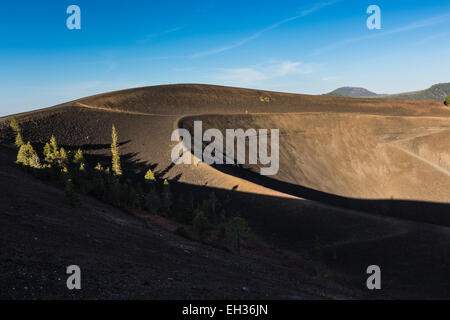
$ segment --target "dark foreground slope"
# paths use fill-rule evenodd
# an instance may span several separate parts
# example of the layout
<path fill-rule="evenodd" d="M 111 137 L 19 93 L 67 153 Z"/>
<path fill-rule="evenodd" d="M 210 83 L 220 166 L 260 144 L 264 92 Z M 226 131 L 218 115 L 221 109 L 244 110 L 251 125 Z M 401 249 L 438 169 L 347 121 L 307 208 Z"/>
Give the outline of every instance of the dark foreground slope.
<path fill-rule="evenodd" d="M 297 254 L 307 258 L 318 237 L 325 254 L 325 264 L 352 293 L 364 291 L 367 265 L 378 264 L 382 268 L 384 287 L 379 296 L 409 298 L 450 297 L 448 266 L 450 262 L 449 206 L 445 198 L 448 185 L 446 143 L 450 112 L 439 102 L 321 97 L 202 85 L 177 85 L 134 89 L 94 96 L 49 109 L 18 115 L 25 138 L 40 147 L 53 133 L 60 144 L 70 149 L 81 147 L 88 153 L 109 157 L 110 133 L 112 123 L 118 128 L 125 169 L 138 172 L 151 166 L 168 178 L 176 178 L 177 183 L 197 192 L 209 192 L 209 187 L 233 199 L 230 208 L 244 216 L 258 236 L 292 255 Z M 248 175 L 254 168 L 227 171 L 202 164 L 173 166 L 170 159 L 171 149 L 175 143 L 170 140 L 172 129 L 196 119 L 204 120 L 206 125 L 224 128 L 278 126 L 284 135 L 280 137 L 280 174 L 268 181 Z M 135 239 L 127 233 L 120 226 L 105 234 L 102 220 L 88 221 L 99 211 L 81 210 L 71 223 L 81 223 L 71 236 L 76 239 L 70 244 L 78 248 L 67 256 L 82 257 L 84 249 L 90 251 L 89 242 L 79 238 L 85 228 L 99 233 L 99 238 L 109 239 L 105 248 L 100 246 L 82 261 L 88 265 L 105 251 L 109 254 L 124 243 L 148 243 L 150 251 L 135 252 L 126 246 L 123 251 L 129 262 L 144 261 L 129 277 L 166 279 L 166 275 L 146 274 L 146 268 L 167 270 L 173 252 L 157 242 L 158 236 Z M 22 196 L 16 201 L 32 201 L 30 205 L 3 211 L 5 221 L 3 237 L 9 248 L 14 248 L 21 239 L 12 230 L 20 230 L 27 225 L 20 216 L 27 212 L 34 220 L 44 211 L 31 210 L 33 202 L 41 196 L 12 189 L 4 203 L 9 204 L 13 194 Z M 310 280 L 296 280 L 303 272 L 283 270 L 261 276 L 249 270 L 236 269 L 237 279 L 247 279 L 259 284 L 269 282 L 271 296 L 293 295 L 294 289 L 286 294 L 272 286 L 267 278 L 280 279 L 275 281 L 288 290 L 297 282 L 301 288 Z M 184 258 L 173 253 L 175 257 L 173 272 L 191 264 L 201 273 L 191 287 L 206 287 L 213 293 L 204 296 L 193 288 L 193 297 L 219 297 L 222 291 L 214 293 L 208 282 L 211 274 L 221 275 L 221 270 L 201 269 L 196 256 L 186 264 Z M 44 246 L 31 261 L 24 260 L 23 265 L 28 266 L 48 255 L 55 255 L 49 246 Z M 119 255 L 112 255 L 109 260 L 112 272 L 120 274 L 122 261 Z M 60 203 L 54 206 L 58 219 L 69 217 L 69 209 Z M 19 261 L 10 261 L 14 251 L 10 249 L 3 260 L 10 262 L 6 269 L 12 273 Z M 29 233 L 48 234 L 38 222 L 27 226 Z M 159 286 L 148 290 L 147 297 L 156 297 Z M 223 271 L 222 283 L 235 276 Z M 55 233 L 66 228 L 57 223 L 51 231 Z M 242 297 L 230 288 L 226 297 Z M 166 297 L 177 297 L 174 291 L 167 291 Z M 170 281 L 176 290 L 184 285 Z M 394 198 L 386 203 L 391 194 L 408 200 Z M 240 281 L 229 280 L 233 288 Z M 8 118 L 0 120 L 5 129 Z M 87 208 L 99 206 L 89 201 Z M 117 276 L 117 281 L 127 279 L 127 276 Z M 219 256 L 219 261 L 228 259 L 227 255 Z M 157 256 L 155 260 L 144 260 L 152 255 Z M 97 290 L 97 283 L 89 290 Z M 7 186 L 14 178 L 4 182 Z"/>
<path fill-rule="evenodd" d="M 367 296 L 356 289 L 348 290 L 333 282 L 305 275 L 297 269 L 235 255 L 179 237 L 157 226 L 134 217 L 88 197 L 82 197 L 82 208 L 73 208 L 64 201 L 63 191 L 34 178 L 13 164 L 15 151 L 0 146 L 0 226 L 0 299 L 192 299 L 245 299 L 356 298 Z M 82 290 L 69 291 L 66 286 L 66 267 L 73 264 L 79 265 L 82 271 Z"/>

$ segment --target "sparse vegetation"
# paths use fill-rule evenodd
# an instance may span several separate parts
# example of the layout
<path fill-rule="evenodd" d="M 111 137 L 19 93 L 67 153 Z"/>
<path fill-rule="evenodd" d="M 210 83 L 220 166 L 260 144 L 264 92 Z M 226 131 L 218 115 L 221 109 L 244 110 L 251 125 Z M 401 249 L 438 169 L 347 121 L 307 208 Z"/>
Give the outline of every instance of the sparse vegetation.
<path fill-rule="evenodd" d="M 165 209 L 167 213 L 169 213 L 172 205 L 172 196 L 170 188 L 170 185 L 167 179 L 165 179 L 163 183 L 163 190 L 162 194 L 163 198 L 163 204 Z"/>
<path fill-rule="evenodd" d="M 112 162 L 112 170 L 114 174 L 118 176 L 122 175 L 122 172 L 120 160 L 120 156 L 118 148 L 118 134 L 114 125 L 112 127 L 112 142 L 111 146 Z"/>
<path fill-rule="evenodd" d="M 24 143 L 22 135 L 20 131 L 16 133 L 15 142 L 15 146 L 18 148 L 20 148 Z"/>
<path fill-rule="evenodd" d="M 145 178 L 146 181 L 152 183 L 156 182 L 156 180 L 154 172 L 150 169 L 146 172 L 144 179 Z"/>
<path fill-rule="evenodd" d="M 267 103 L 271 101 L 271 98 L 268 96 L 260 96 L 260 101 L 263 102 Z"/>
<path fill-rule="evenodd" d="M 21 131 L 21 129 L 18 121 L 16 117 L 13 116 L 10 121 L 10 127 L 13 131 L 14 132 L 16 133 Z"/>
<path fill-rule="evenodd" d="M 45 160 L 50 166 L 53 165 L 59 166 L 63 168 L 67 166 L 68 158 L 68 156 L 64 148 L 59 149 L 56 139 L 54 135 L 52 135 L 49 142 L 46 143 L 43 150 L 43 153 Z"/>
<path fill-rule="evenodd" d="M 227 201 L 221 202 L 214 192 L 210 192 L 206 198 L 196 199 L 191 191 L 185 194 L 172 189 L 169 179 L 160 180 L 155 172 L 150 169 L 138 180 L 131 175 L 123 175 L 118 148 L 118 133 L 113 125 L 112 129 L 111 158 L 112 165 L 111 169 L 103 167 L 100 161 L 94 166 L 89 167 L 87 159 L 81 149 L 69 150 L 59 146 L 56 138 L 53 134 L 42 150 L 42 155 L 45 160 L 45 164 L 41 165 L 39 157 L 29 141 L 18 149 L 17 164 L 36 169 L 31 172 L 41 178 L 51 180 L 64 187 L 64 193 L 67 203 L 74 207 L 80 206 L 80 200 L 79 193 L 90 195 L 104 202 L 128 211 L 138 208 L 146 210 L 153 214 L 161 215 L 187 226 L 192 224 L 192 230 L 200 241 L 204 241 L 209 234 L 214 233 L 217 240 L 222 241 L 227 238 L 229 232 L 237 243 L 237 250 L 240 254 L 241 239 L 249 230 L 247 223 L 243 218 L 233 218 L 227 225 L 225 205 Z M 189 237 L 189 231 L 183 228 L 182 232 L 184 236 Z M 11 127 L 18 131 L 18 124 L 13 121 Z"/>
<path fill-rule="evenodd" d="M 20 164 L 34 168 L 39 168 L 41 167 L 39 158 L 37 154 L 29 141 L 27 143 L 22 145 L 19 150 L 17 155 L 17 159 L 16 163 Z"/>
<path fill-rule="evenodd" d="M 198 210 L 193 220 L 193 227 L 194 231 L 201 240 L 203 240 L 208 233 L 209 233 L 211 229 L 211 225 L 207 217 L 202 210 Z"/>
<path fill-rule="evenodd" d="M 104 169 L 100 163 L 96 163 L 98 164 L 94 167 L 95 170 L 100 171 L 104 171 Z"/>
<path fill-rule="evenodd" d="M 10 123 L 10 127 L 13 132 L 14 132 L 15 136 L 15 146 L 18 148 L 20 148 L 24 143 L 22 135 L 21 128 L 18 121 L 16 117 L 12 117 Z"/>
<path fill-rule="evenodd" d="M 178 123 L 178 127 L 191 129 L 195 119 L 205 120 L 205 128 L 277 127 L 279 123 L 287 136 L 300 141 L 281 145 L 280 183 L 264 185 L 278 190 L 263 189 L 245 180 L 260 181 L 249 172 L 258 166 L 218 171 L 203 166 L 171 166 L 169 149 L 175 144 L 168 141 L 168 135 L 158 135 L 163 127 L 169 134 L 177 117 L 141 117 L 133 112 L 122 113 L 65 106 L 59 111 L 41 111 L 21 121 L 25 142 L 32 138 L 31 143 L 45 165 L 42 149 L 53 133 L 66 152 L 69 162 L 65 173 L 58 167 L 35 169 L 27 167 L 21 170 L 47 178 L 46 184 L 34 181 L 12 166 L 17 151 L 9 128 L 2 127 L 6 142 L 1 160 L 11 162 L 3 166 L 4 204 L 5 213 L 13 207 L 16 216 L 4 215 L 5 226 L 15 227 L 4 238 L 13 236 L 7 249 L 13 254 L 25 231 L 32 234 L 32 249 L 47 244 L 27 261 L 36 266 L 38 283 L 41 258 L 55 251 L 51 243 L 69 241 L 74 234 L 80 243 L 73 252 L 75 259 L 81 248 L 100 241 L 98 247 L 113 248 L 117 254 L 157 268 L 140 268 L 151 271 L 135 281 L 148 287 L 147 279 L 161 279 L 162 287 L 180 284 L 181 297 L 198 292 L 198 277 L 188 283 L 185 274 L 195 274 L 198 260 L 207 265 L 209 277 L 204 279 L 204 284 L 217 283 L 217 279 L 226 279 L 227 285 L 207 292 L 219 297 L 234 295 L 257 297 L 269 294 L 269 298 L 305 296 L 291 283 L 307 283 L 309 297 L 317 287 L 318 297 L 368 297 L 371 293 L 359 289 L 369 276 L 362 267 L 376 262 L 379 254 L 391 266 L 411 265 L 415 269 L 382 274 L 383 288 L 397 286 L 399 291 L 380 290 L 375 296 L 395 294 L 408 285 L 410 295 L 416 296 L 424 286 L 429 294 L 444 293 L 447 287 L 438 285 L 446 275 L 441 266 L 448 265 L 439 253 L 447 253 L 441 233 L 424 231 L 386 239 L 386 235 L 398 232 L 383 218 L 377 219 L 385 202 L 390 204 L 392 215 L 422 226 L 422 216 L 439 224 L 446 205 L 426 202 L 428 194 L 419 187 L 436 178 L 429 166 L 417 166 L 417 160 L 400 151 L 392 153 L 391 147 L 373 149 L 371 133 L 387 134 L 385 142 L 389 143 L 408 133 L 430 133 L 430 128 L 440 128 L 446 125 L 444 95 L 435 103 L 387 102 L 369 101 L 370 107 L 346 100 L 305 96 L 299 98 L 273 93 L 274 100 L 270 103 L 259 102 L 257 91 L 235 98 L 241 91 L 214 87 L 210 90 L 215 96 L 206 96 L 213 107 L 216 98 L 221 104 L 210 109 L 218 114 L 225 105 L 234 115 L 248 108 L 250 115 L 269 107 L 276 113 L 252 118 L 240 115 L 222 116 L 191 116 Z M 183 85 L 180 97 L 163 88 L 161 110 L 157 99 L 150 93 L 142 99 L 126 93 L 132 100 L 110 98 L 85 101 L 86 105 L 112 107 L 113 111 L 134 110 L 141 112 L 170 113 L 195 112 L 198 101 L 189 97 Z M 438 134 L 403 142 L 400 146 L 426 157 L 433 163 L 445 163 L 445 131 Z M 256 234 L 242 237 L 239 253 L 250 258 L 239 259 L 236 239 L 230 228 L 230 216 L 238 215 L 240 210 Z M 122 176 L 115 176 L 111 170 L 110 138 L 113 121 L 118 129 Z M 201 209 L 211 228 L 203 237 L 214 249 L 180 238 L 197 239 L 192 223 Z M 65 183 L 70 178 L 72 189 L 81 198 L 83 209 L 77 209 L 75 218 L 66 202 Z M 424 195 L 424 202 L 418 204 L 413 201 L 366 200 L 379 194 L 385 199 L 398 194 Z M 383 178 L 391 169 L 396 170 L 398 163 L 409 173 L 394 184 Z M 334 205 L 324 205 L 279 194 L 301 191 L 319 201 L 331 201 Z M 173 203 L 167 213 L 163 205 L 164 177 L 168 177 Z M 85 169 L 80 171 L 75 160 L 79 145 L 84 153 Z M 363 169 L 356 173 L 340 165 L 354 159 Z M 305 175 L 316 190 L 294 188 Z M 431 284 L 426 277 L 422 281 L 409 283 L 417 274 L 433 273 Z M 120 261 L 109 268 L 113 272 L 123 272 L 124 266 Z M 436 200 L 443 199 L 439 193 L 446 191 L 437 179 Z M 252 275 L 260 282 L 243 281 L 242 272 Z M 98 262 L 99 250 L 87 250 L 92 253 L 89 261 Z M 314 264 L 312 256 L 320 257 L 323 253 L 325 265 Z M 121 215 L 113 206 L 122 208 L 136 216 Z M 318 114 L 301 113 L 311 109 L 310 104 L 317 108 Z M 288 165 L 305 167 L 306 173 L 292 169 Z M 335 165 L 342 169 L 324 178 Z M 375 164 L 381 169 L 374 173 L 367 171 Z M 150 167 L 155 179 L 145 179 Z M 61 262 L 57 255 L 49 269 Z M 411 250 L 404 250 L 407 242 L 412 242 Z M 358 193 L 359 199 L 350 199 L 353 192 Z M 420 185 L 411 184 L 418 179 L 424 182 Z M 90 199 L 87 194 L 108 204 Z M 351 210 L 335 208 L 347 205 Z M 360 209 L 366 210 L 366 214 L 357 214 Z M 174 104 L 173 110 L 163 107 Z M 340 192 L 342 197 L 329 196 Z M 367 220 L 370 211 L 375 217 Z M 322 155 L 320 163 L 313 160 Z M 335 157 L 328 158 L 330 149 Z M 58 192 L 51 184 L 60 186 Z M 313 274 L 322 276 L 312 280 Z M 106 261 L 111 250 L 106 250 Z M 108 283 L 108 276 L 101 283 Z"/>
<path fill-rule="evenodd" d="M 228 226 L 229 232 L 233 237 L 235 241 L 238 253 L 240 256 L 241 250 L 241 243 L 242 237 L 244 237 L 250 230 L 248 226 L 248 224 L 246 220 L 240 217 L 234 217 L 229 221 Z"/>
<path fill-rule="evenodd" d="M 62 146 L 59 152 L 59 157 L 58 161 L 59 165 L 64 169 L 67 170 L 68 160 L 68 155 L 65 150 Z"/>
<path fill-rule="evenodd" d="M 79 170 L 81 171 L 85 170 L 86 163 L 85 160 L 83 153 L 81 149 L 78 149 L 74 156 L 73 161 L 73 163 L 79 166 Z"/>

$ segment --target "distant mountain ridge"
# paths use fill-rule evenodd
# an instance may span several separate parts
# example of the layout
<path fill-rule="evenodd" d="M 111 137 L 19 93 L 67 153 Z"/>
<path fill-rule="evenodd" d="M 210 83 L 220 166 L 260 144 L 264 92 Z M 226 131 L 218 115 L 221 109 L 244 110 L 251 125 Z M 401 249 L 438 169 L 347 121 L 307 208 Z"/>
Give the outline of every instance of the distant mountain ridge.
<path fill-rule="evenodd" d="M 427 89 L 418 91 L 395 94 L 388 95 L 384 96 L 388 98 L 398 99 L 402 99 L 425 100 L 432 100 L 443 101 L 450 92 L 450 83 L 439 83 L 441 84 L 436 84 Z"/>
<path fill-rule="evenodd" d="M 443 101 L 450 92 L 450 83 L 441 83 L 430 86 L 432 87 L 423 90 L 394 94 L 378 94 L 370 91 L 364 88 L 354 87 L 342 87 L 323 95 L 330 96 L 346 97 L 361 98 L 381 98 L 400 99 L 423 100 L 428 100 Z"/>

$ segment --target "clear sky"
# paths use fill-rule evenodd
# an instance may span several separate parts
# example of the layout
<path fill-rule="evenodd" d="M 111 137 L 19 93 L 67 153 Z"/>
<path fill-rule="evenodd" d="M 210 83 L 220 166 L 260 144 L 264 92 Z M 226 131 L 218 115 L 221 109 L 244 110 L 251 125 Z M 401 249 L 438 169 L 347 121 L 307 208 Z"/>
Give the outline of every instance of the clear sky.
<path fill-rule="evenodd" d="M 450 82 L 450 0 L 382 0 L 267 1 L 263 0 L 167 0 L 163 1 L 37 0 L 0 0 L 0 116 L 52 105 L 102 92 L 141 86 L 174 83 L 207 83 L 291 92 L 316 94 L 328 92 L 340 86 L 361 86 L 378 93 L 392 93 L 423 89 L 440 82 Z M 66 25 L 67 7 L 74 4 L 81 8 L 81 30 L 69 30 Z M 381 30 L 369 30 L 366 25 L 368 6 L 375 4 L 381 8 Z"/>

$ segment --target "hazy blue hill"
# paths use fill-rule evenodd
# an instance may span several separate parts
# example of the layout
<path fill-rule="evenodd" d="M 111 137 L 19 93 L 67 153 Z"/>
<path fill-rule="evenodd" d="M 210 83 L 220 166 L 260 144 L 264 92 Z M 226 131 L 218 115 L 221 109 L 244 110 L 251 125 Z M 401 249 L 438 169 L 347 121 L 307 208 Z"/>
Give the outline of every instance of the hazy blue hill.
<path fill-rule="evenodd" d="M 341 87 L 329 93 L 325 94 L 325 95 L 329 96 L 348 97 L 358 98 L 365 97 L 374 97 L 379 96 L 379 95 L 364 88 L 356 87 Z"/>

